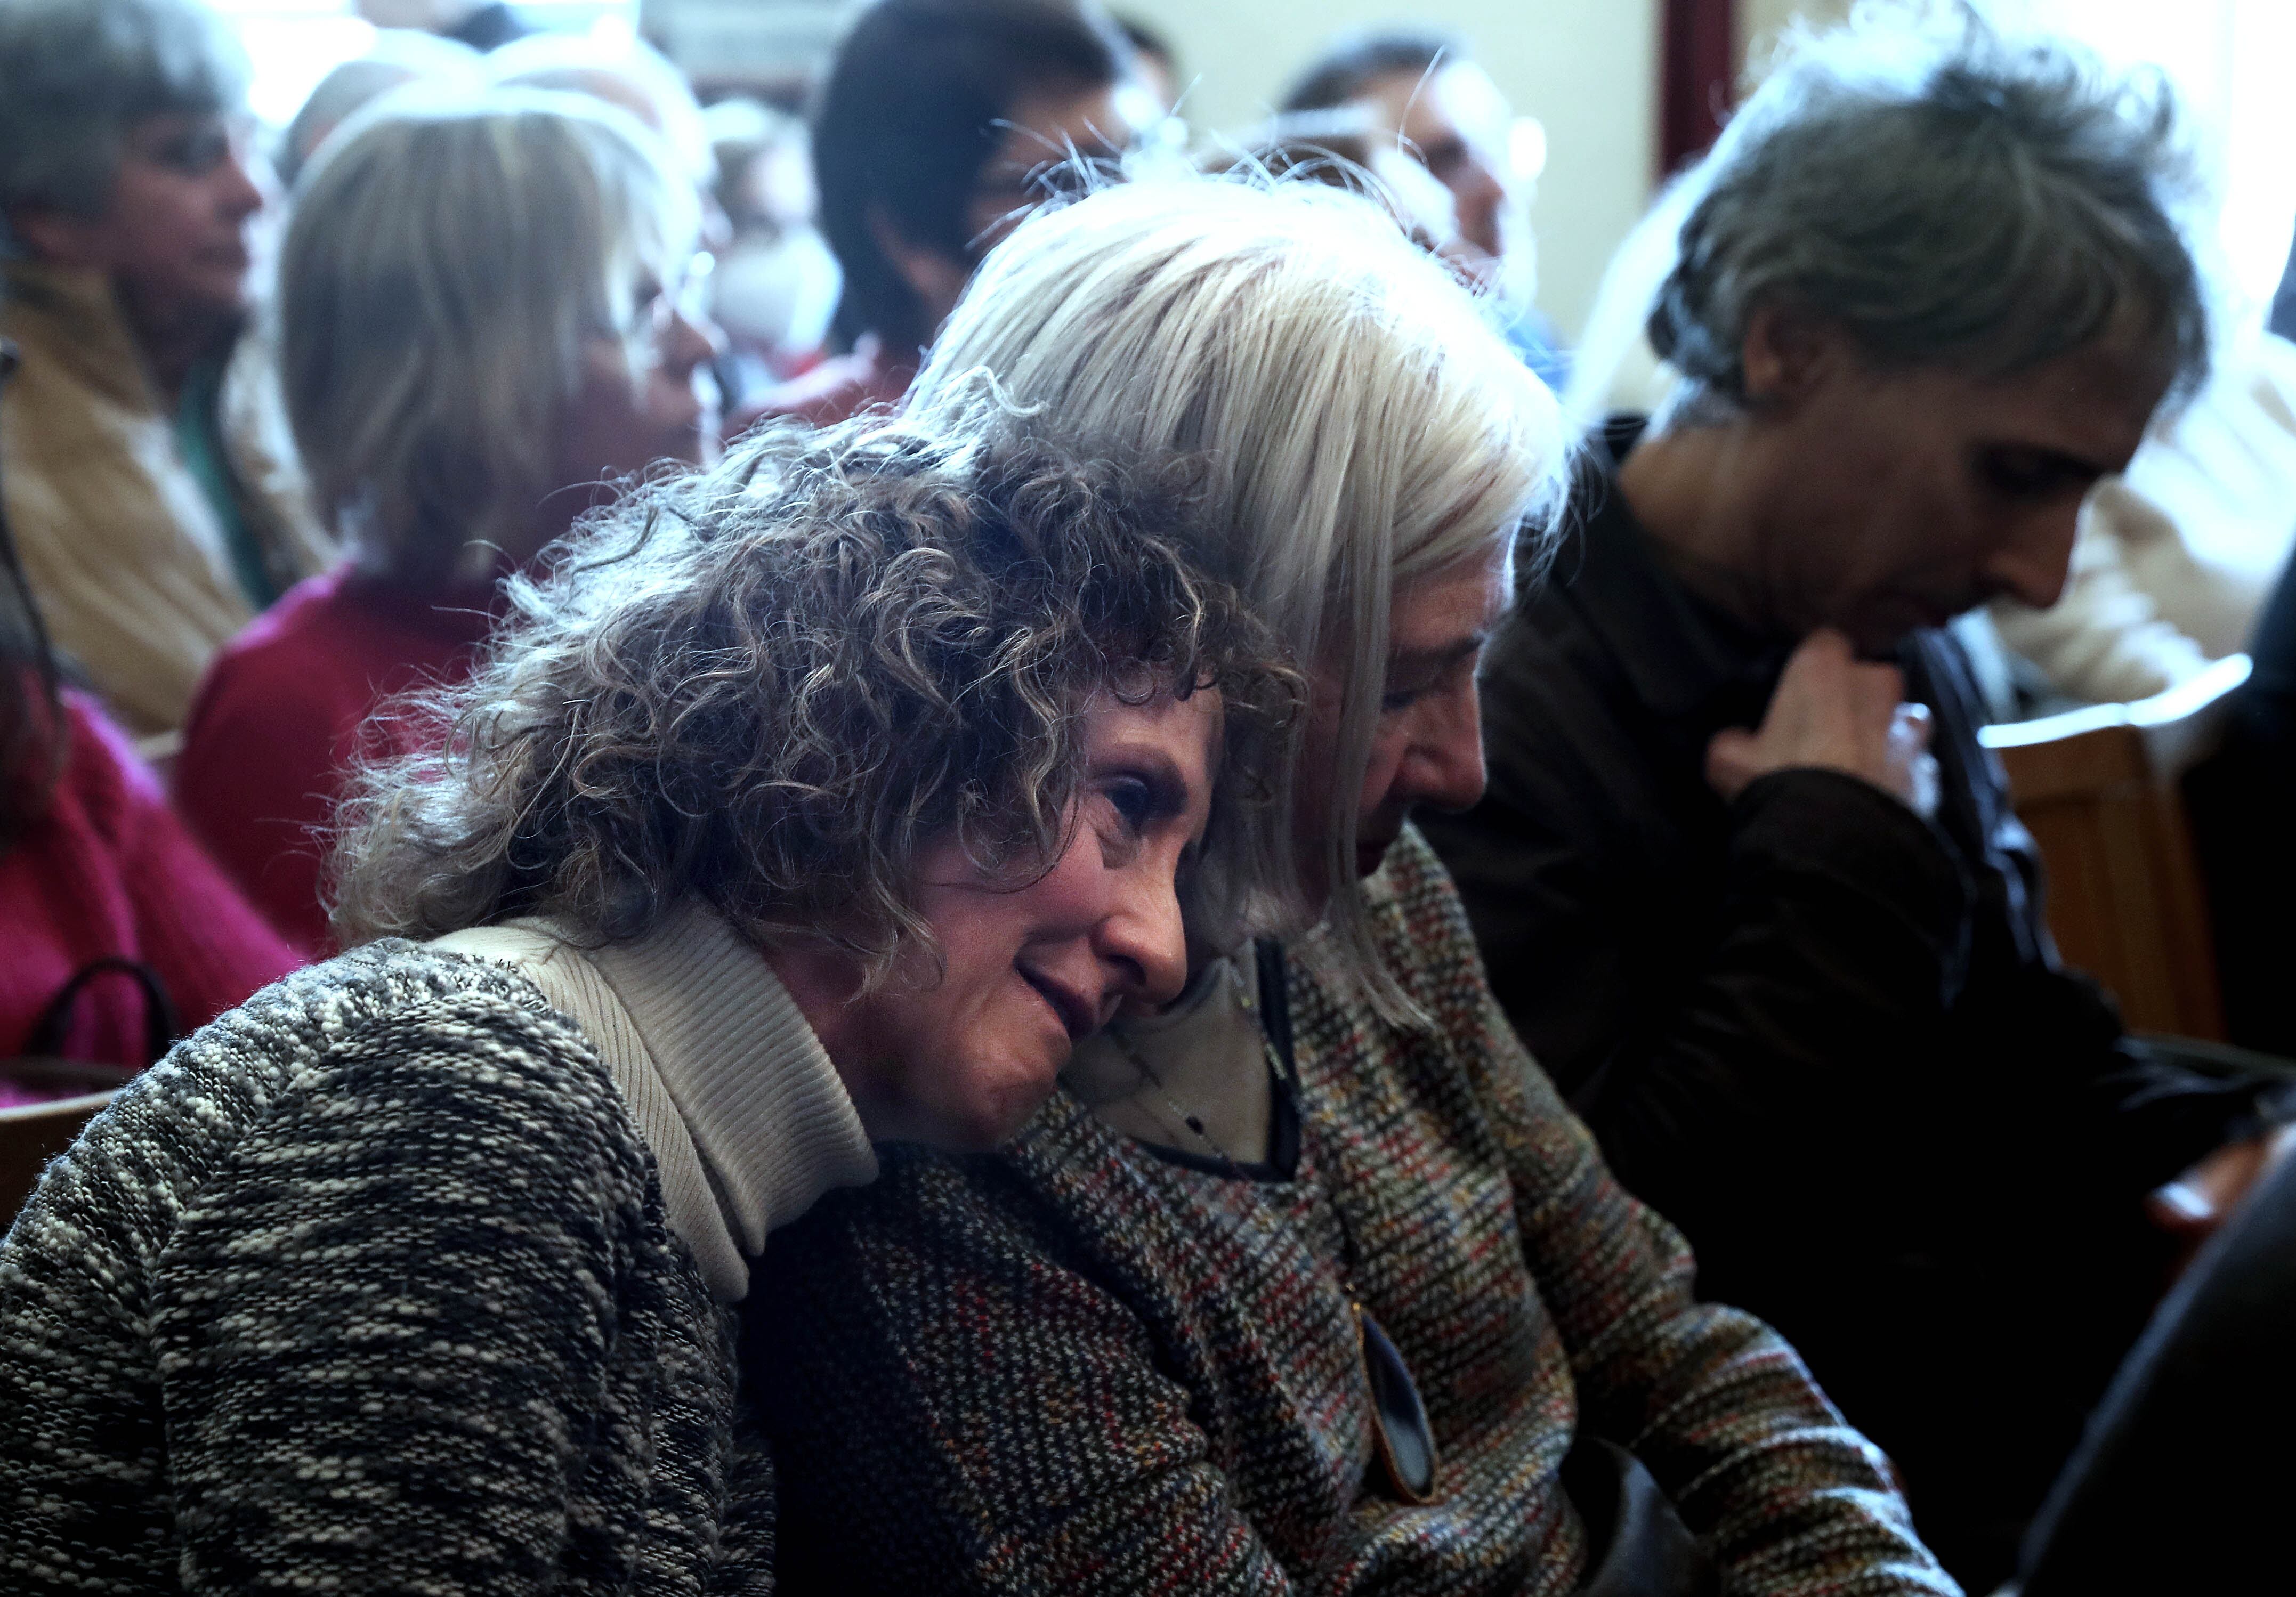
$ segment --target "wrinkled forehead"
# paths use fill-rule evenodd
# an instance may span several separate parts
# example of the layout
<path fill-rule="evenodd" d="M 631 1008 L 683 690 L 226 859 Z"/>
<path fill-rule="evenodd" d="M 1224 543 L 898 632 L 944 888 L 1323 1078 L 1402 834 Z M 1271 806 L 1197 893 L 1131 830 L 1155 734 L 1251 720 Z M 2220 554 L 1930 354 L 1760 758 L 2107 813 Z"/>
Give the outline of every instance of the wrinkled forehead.
<path fill-rule="evenodd" d="M 2111 472 L 2121 470 L 2141 443 L 2173 380 L 2174 356 L 2143 333 L 2116 328 L 2087 345 L 2002 376 L 1963 375 L 1948 381 L 1960 391 L 1943 397 L 1948 414 L 1960 414 L 1966 427 L 1988 441 L 2070 456 Z"/>
<path fill-rule="evenodd" d="M 1505 616 L 1511 600 L 1512 559 L 1510 542 L 1496 542 L 1475 553 L 1397 587 L 1390 604 L 1388 653 L 1394 659 L 1455 654 L 1479 645 Z"/>

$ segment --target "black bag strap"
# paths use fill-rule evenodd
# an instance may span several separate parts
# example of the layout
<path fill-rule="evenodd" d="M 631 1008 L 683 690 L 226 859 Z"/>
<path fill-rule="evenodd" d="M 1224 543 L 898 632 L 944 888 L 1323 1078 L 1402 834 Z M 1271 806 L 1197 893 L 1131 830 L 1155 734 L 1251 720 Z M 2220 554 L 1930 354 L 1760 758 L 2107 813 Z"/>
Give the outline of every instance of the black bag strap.
<path fill-rule="evenodd" d="M 1263 1023 L 1268 1039 L 1281 1060 L 1287 1080 L 1296 1077 L 1293 1036 L 1288 1000 L 1287 961 L 1281 943 L 1272 938 L 1256 940 L 1254 949 Z"/>
<path fill-rule="evenodd" d="M 181 1034 L 179 1014 L 158 973 L 148 964 L 123 955 L 105 955 L 87 962 L 68 979 L 37 1019 L 23 1052 L 32 1057 L 61 1057 L 66 1034 L 81 997 L 96 979 L 116 974 L 128 977 L 141 988 L 144 1001 L 145 1044 L 144 1064 L 154 1062 L 163 1055 Z"/>

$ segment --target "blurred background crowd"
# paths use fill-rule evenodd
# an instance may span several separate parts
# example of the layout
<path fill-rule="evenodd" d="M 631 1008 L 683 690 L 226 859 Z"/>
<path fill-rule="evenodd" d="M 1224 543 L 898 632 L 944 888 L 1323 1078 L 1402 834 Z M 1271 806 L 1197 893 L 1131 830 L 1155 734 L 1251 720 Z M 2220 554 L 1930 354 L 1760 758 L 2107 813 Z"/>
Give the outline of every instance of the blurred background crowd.
<path fill-rule="evenodd" d="M 1785 29 L 1847 15 L 1828 0 L 1601 0 L 1517 9 L 1452 0 L 1399 20 L 1374 0 L 1239 7 L 1168 0 L 1122 12 L 1045 0 L 0 0 L 0 177 L 8 335 L 22 352 L 0 437 L 19 588 L 12 622 L 58 716 L 102 718 L 157 774 L 141 777 L 247 898 L 246 936 L 308 955 L 328 947 L 318 847 L 345 762 L 392 746 L 381 700 L 466 667 L 514 574 L 620 482 L 661 462 L 699 463 L 765 417 L 825 422 L 898 399 L 980 257 L 1039 201 L 1161 162 L 1254 163 L 1380 186 L 1409 224 L 1483 291 L 1509 340 L 1581 424 L 1661 402 L 1673 379 L 1641 332 L 1652 291 L 1673 260 L 1682 170 L 1708 145 Z M 2267 326 L 2296 323 L 2296 296 L 2276 301 L 2296 198 L 2270 72 L 2296 22 L 2276 4 L 2209 0 L 2164 29 L 2146 4 L 2000 0 L 1999 21 L 2071 33 L 2112 63 L 2148 62 L 2179 91 L 2202 184 L 2195 235 L 2219 306 L 2215 376 L 2089 504 L 2065 599 L 2045 611 L 2005 597 L 1960 622 L 1994 716 L 2144 699 L 2195 679 L 2247 643 L 2296 532 L 2296 350 Z M 449 114 L 481 94 L 504 113 L 484 122 Z"/>

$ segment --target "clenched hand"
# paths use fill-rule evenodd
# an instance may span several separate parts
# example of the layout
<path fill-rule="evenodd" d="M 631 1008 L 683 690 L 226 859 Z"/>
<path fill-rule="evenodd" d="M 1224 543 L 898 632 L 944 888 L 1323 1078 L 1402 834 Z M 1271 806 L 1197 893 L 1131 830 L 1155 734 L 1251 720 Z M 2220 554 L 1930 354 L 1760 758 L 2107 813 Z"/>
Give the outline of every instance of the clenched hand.
<path fill-rule="evenodd" d="M 1928 751 L 1932 725 L 1927 707 L 1905 701 L 1903 675 L 1896 666 L 1859 661 L 1843 634 L 1823 627 L 1810 635 L 1791 657 L 1758 730 L 1724 729 L 1710 742 L 1706 765 L 1708 782 L 1727 800 L 1761 776 L 1787 768 L 1820 768 L 1843 772 L 1880 787 L 1926 818 L 1937 802 L 1937 761 Z"/>

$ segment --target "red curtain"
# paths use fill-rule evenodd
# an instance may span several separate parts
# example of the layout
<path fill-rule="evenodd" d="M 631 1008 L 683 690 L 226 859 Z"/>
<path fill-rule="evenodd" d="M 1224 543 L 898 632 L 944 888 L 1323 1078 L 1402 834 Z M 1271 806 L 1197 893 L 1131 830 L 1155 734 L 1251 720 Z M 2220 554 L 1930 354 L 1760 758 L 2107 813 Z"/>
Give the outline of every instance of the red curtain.
<path fill-rule="evenodd" d="M 1661 175 L 1670 175 L 1708 148 L 1717 135 L 1731 100 L 1734 67 L 1737 0 L 1663 0 L 1660 159 Z"/>

